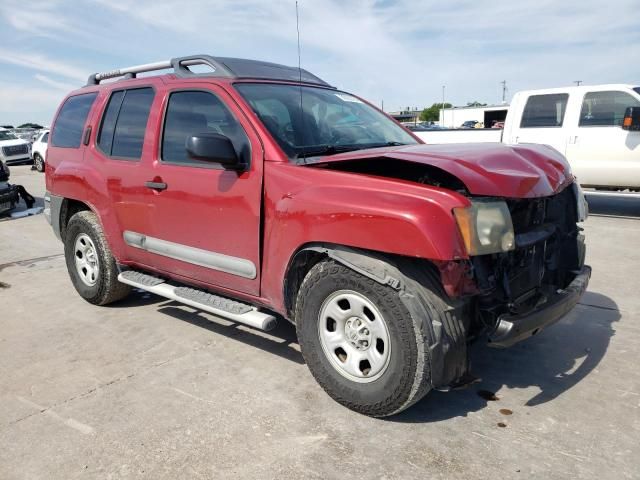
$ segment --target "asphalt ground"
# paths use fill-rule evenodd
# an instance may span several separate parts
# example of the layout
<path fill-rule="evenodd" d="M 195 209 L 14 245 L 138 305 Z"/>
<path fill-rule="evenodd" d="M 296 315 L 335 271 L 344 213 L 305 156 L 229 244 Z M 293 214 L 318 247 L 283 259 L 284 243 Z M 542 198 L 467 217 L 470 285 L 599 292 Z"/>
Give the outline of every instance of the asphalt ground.
<path fill-rule="evenodd" d="M 588 246 L 587 262 L 594 268 L 591 283 L 579 306 L 558 324 L 511 348 L 498 351 L 478 342 L 472 349 L 473 373 L 484 380 L 468 389 L 446 393 L 433 392 L 408 411 L 384 421 L 353 413 L 332 401 L 313 380 L 300 355 L 293 327 L 284 322 L 267 335 L 143 292 L 135 292 L 125 301 L 109 307 L 94 307 L 81 299 L 70 284 L 60 244 L 42 215 L 0 221 L 0 479 L 147 478 L 151 479 L 204 478 L 341 478 L 405 478 L 454 479 L 535 478 L 640 479 L 640 273 L 640 198 L 593 197 L 589 199 L 592 214 L 585 224 Z M 25 167 L 13 167 L 11 181 L 25 186 L 42 205 L 44 176 Z"/>

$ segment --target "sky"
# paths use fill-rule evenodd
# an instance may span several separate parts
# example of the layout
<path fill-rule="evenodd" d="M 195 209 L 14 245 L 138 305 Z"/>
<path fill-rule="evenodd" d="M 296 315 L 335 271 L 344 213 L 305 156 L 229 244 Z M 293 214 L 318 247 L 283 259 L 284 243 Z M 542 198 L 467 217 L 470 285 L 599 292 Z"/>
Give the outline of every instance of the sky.
<path fill-rule="evenodd" d="M 637 0 L 503 0 L 299 0 L 300 36 L 303 67 L 336 87 L 358 94 L 388 111 L 424 107 L 442 101 L 443 85 L 446 101 L 459 106 L 475 100 L 491 104 L 500 102 L 502 94 L 501 80 L 508 82 L 507 100 L 518 90 L 569 85 L 579 79 L 585 84 L 618 83 L 640 84 L 640 13 Z M 199 53 L 257 59 L 297 66 L 296 17 L 294 0 L 46 0 L 0 0 L 0 124 L 17 124 L 29 121 L 50 125 L 56 107 L 67 92 L 83 85 L 90 73 Z"/>

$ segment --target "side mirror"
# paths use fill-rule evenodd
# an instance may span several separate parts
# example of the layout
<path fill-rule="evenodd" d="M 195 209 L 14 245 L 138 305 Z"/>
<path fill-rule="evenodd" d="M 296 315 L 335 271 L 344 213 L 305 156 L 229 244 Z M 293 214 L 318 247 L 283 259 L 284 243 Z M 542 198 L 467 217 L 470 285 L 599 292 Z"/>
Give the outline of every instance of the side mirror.
<path fill-rule="evenodd" d="M 200 160 L 218 163 L 228 168 L 240 169 L 244 168 L 244 164 L 240 160 L 230 139 L 224 135 L 213 133 L 198 133 L 187 137 L 186 143 L 186 149 L 190 157 Z"/>
<path fill-rule="evenodd" d="M 640 131 L 640 107 L 628 107 L 625 111 L 625 115 L 623 120 L 622 127 L 625 130 L 636 131 Z"/>

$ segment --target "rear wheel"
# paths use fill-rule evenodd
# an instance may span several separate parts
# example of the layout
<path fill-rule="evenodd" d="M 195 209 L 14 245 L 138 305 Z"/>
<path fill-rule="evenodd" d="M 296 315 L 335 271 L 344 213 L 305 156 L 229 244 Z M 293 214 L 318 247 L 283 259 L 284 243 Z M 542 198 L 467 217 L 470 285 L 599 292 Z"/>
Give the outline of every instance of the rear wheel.
<path fill-rule="evenodd" d="M 304 358 L 313 376 L 333 399 L 353 410 L 367 415 L 381 417 L 397 413 L 407 408 L 420 399 L 430 388 L 429 354 L 423 338 L 422 319 L 413 319 L 396 290 L 357 273 L 333 261 L 322 261 L 309 271 L 300 287 L 296 304 L 296 322 L 299 341 Z"/>
<path fill-rule="evenodd" d="M 105 305 L 121 299 L 129 294 L 131 287 L 117 281 L 118 271 L 116 263 L 110 251 L 99 222 L 94 213 L 87 211 L 81 211 L 72 216 L 67 226 L 64 245 L 66 264 L 72 283 L 80 295 L 89 302 L 98 305 Z"/>
<path fill-rule="evenodd" d="M 44 172 L 45 167 L 44 163 L 44 159 L 38 154 L 36 153 L 33 160 L 35 169 L 39 172 Z"/>

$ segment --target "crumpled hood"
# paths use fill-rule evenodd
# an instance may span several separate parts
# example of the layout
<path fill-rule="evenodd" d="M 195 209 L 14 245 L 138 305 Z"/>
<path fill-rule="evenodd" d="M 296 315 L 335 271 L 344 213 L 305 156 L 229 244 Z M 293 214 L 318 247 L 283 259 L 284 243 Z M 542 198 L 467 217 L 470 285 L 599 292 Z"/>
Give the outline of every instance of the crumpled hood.
<path fill-rule="evenodd" d="M 549 146 L 532 144 L 507 145 L 496 143 L 469 143 L 465 144 L 414 145 L 362 150 L 317 158 L 316 163 L 328 163 L 355 160 L 388 158 L 391 162 L 396 159 L 433 166 L 452 174 L 463 182 L 471 194 L 512 198 L 528 198 L 548 196 L 559 192 L 573 180 L 569 164 L 562 154 Z"/>

